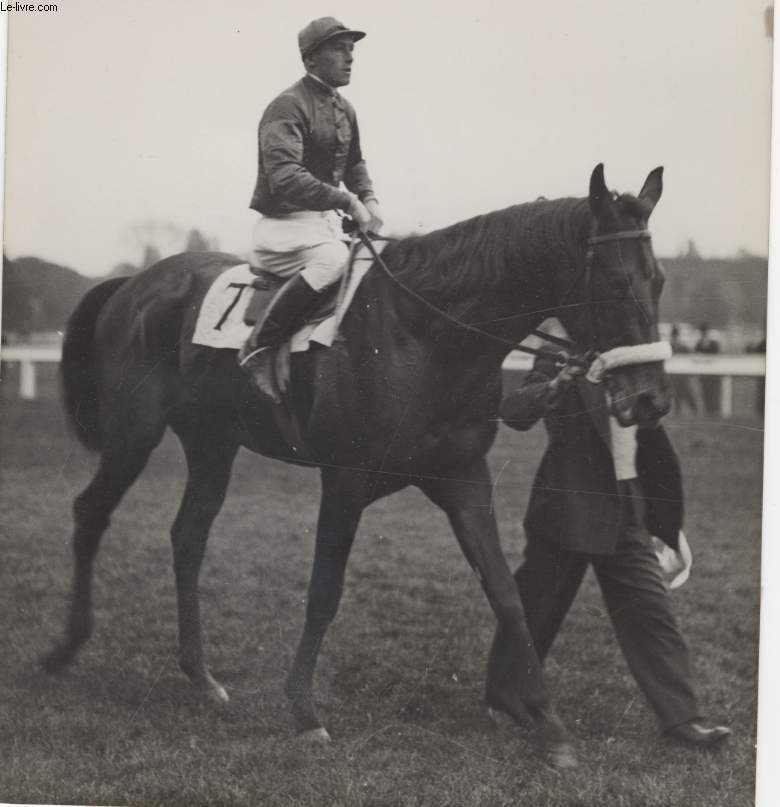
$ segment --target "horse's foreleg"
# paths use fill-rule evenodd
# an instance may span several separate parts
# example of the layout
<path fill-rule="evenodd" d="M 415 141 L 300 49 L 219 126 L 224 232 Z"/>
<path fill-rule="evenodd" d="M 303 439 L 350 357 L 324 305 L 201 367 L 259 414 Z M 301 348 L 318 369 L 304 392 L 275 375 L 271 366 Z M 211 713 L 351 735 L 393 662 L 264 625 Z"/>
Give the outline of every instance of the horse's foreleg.
<path fill-rule="evenodd" d="M 154 439 L 139 444 L 132 449 L 115 449 L 110 447 L 104 450 L 97 470 L 91 482 L 75 500 L 73 509 L 75 526 L 72 540 L 75 568 L 72 598 L 67 623 L 65 641 L 44 656 L 41 662 L 47 672 L 57 672 L 71 662 L 79 649 L 87 640 L 92 632 L 93 623 L 91 598 L 94 560 L 98 550 L 100 540 L 109 524 L 111 514 L 144 467 L 152 450 L 160 437 L 156 435 Z"/>
<path fill-rule="evenodd" d="M 329 736 L 316 714 L 313 695 L 313 679 L 319 651 L 327 629 L 336 614 L 342 594 L 346 565 L 363 508 L 363 503 L 357 489 L 361 485 L 350 476 L 349 480 L 327 472 L 322 473 L 323 489 L 318 523 L 314 562 L 308 592 L 304 629 L 286 685 L 286 694 L 290 700 L 296 732 L 316 741 L 327 741 Z"/>
<path fill-rule="evenodd" d="M 454 477 L 444 480 L 425 481 L 419 485 L 429 498 L 446 512 L 463 552 L 479 579 L 498 621 L 499 631 L 505 639 L 499 653 L 492 653 L 488 664 L 486 690 L 488 705 L 505 712 L 519 722 L 527 711 L 534 720 L 539 730 L 541 749 L 548 761 L 563 768 L 576 763 L 565 729 L 552 708 L 543 678 L 541 665 L 535 651 L 516 584 L 501 548 L 492 503 L 492 485 L 489 471 L 483 459 Z"/>
<path fill-rule="evenodd" d="M 198 585 L 200 570 L 210 529 L 224 501 L 232 466 L 238 446 L 228 435 L 214 435 L 214 423 L 207 429 L 184 428 L 174 423 L 173 427 L 180 438 L 187 459 L 188 475 L 185 491 L 171 531 L 174 571 L 176 583 L 179 635 L 179 665 L 195 687 L 216 701 L 227 702 L 228 696 L 224 688 L 212 676 L 205 663 L 202 634 Z"/>

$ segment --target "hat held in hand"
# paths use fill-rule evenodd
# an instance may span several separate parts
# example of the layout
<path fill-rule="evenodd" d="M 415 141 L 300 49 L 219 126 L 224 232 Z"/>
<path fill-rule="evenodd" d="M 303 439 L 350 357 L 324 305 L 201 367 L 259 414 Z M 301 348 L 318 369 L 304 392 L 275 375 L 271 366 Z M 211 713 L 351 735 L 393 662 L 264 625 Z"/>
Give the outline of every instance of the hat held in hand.
<path fill-rule="evenodd" d="M 692 565 L 692 553 L 684 533 L 680 529 L 679 536 L 679 549 L 676 551 L 664 543 L 657 536 L 651 536 L 652 546 L 661 567 L 664 580 L 670 589 L 676 589 L 683 585 L 689 578 Z"/>

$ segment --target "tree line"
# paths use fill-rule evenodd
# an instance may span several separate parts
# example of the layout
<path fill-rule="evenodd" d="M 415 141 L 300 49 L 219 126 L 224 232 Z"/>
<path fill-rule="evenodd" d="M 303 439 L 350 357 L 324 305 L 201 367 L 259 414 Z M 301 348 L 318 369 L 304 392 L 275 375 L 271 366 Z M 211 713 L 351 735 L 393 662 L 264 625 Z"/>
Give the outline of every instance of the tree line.
<path fill-rule="evenodd" d="M 712 328 L 724 328 L 733 325 L 763 329 L 766 323 L 767 259 L 743 253 L 732 258 L 702 258 L 692 243 L 685 254 L 660 260 L 667 279 L 661 299 L 660 320 L 667 322 L 686 322 L 696 325 L 706 321 Z M 3 280 L 2 325 L 4 333 L 12 332 L 23 334 L 35 331 L 62 330 L 70 313 L 86 291 L 105 277 L 94 278 L 86 277 L 71 269 L 33 257 L 22 257 L 12 261 L 3 255 Z M 178 248 L 170 248 L 173 234 L 162 225 L 146 223 L 137 226 L 134 236 L 141 247 L 141 260 L 137 263 L 121 262 L 111 269 L 107 276 L 133 275 L 152 265 L 164 254 L 181 251 L 181 240 Z M 185 251 L 211 251 L 217 248 L 217 243 L 194 228 L 184 238 Z"/>

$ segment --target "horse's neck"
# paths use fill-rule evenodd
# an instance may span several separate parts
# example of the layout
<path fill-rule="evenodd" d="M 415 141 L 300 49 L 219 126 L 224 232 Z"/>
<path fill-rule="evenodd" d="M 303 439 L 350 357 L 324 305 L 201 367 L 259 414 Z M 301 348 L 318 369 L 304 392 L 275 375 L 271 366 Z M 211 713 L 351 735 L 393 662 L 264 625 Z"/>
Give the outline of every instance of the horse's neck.
<path fill-rule="evenodd" d="M 499 282 L 446 301 L 438 305 L 428 300 L 422 303 L 398 288 L 388 289 L 396 298 L 401 318 L 418 325 L 422 322 L 426 330 L 435 337 L 466 344 L 479 354 L 505 356 L 546 319 L 557 315 L 567 288 L 577 272 L 576 255 L 559 253 L 556 257 L 545 255 L 535 259 L 527 259 L 525 264 L 504 271 Z"/>
<path fill-rule="evenodd" d="M 410 379 L 419 372 L 437 378 L 437 393 L 457 395 L 479 393 L 480 386 L 499 370 L 503 360 L 512 349 L 512 343 L 497 334 L 504 323 L 493 324 L 495 310 L 492 299 L 471 295 L 441 303 L 421 299 L 409 289 L 400 286 L 380 271 L 365 280 L 344 323 L 353 344 L 360 345 L 360 352 L 367 350 L 382 358 L 388 377 L 395 375 L 397 368 L 407 368 Z"/>
<path fill-rule="evenodd" d="M 500 338 L 520 341 L 546 318 L 553 315 L 576 276 L 582 259 L 581 248 L 588 233 L 590 219 L 586 200 L 571 199 L 525 205 L 490 215 L 464 224 L 449 229 L 432 235 L 428 250 L 430 265 L 417 266 L 421 271 L 405 271 L 403 251 L 396 255 L 396 265 L 391 267 L 398 276 L 397 288 L 388 287 L 387 292 L 398 297 L 423 297 L 424 303 L 418 301 L 419 309 L 402 300 L 399 307 L 413 318 L 428 316 L 432 328 L 440 327 L 448 317 L 479 328 Z M 418 254 L 410 253 L 413 269 L 420 260 Z M 477 236 L 468 234 L 468 227 L 482 232 Z"/>

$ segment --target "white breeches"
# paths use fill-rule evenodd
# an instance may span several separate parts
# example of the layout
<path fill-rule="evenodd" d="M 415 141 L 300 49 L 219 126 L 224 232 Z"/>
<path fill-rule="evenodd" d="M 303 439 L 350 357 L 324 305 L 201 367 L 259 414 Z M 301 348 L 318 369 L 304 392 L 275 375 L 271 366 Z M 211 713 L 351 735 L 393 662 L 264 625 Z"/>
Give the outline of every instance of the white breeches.
<path fill-rule="evenodd" d="M 254 226 L 249 261 L 251 266 L 285 278 L 299 273 L 315 291 L 321 291 L 339 280 L 345 270 L 349 251 L 344 241 L 338 218 L 332 211 L 300 211 L 277 217 L 261 217 Z"/>

